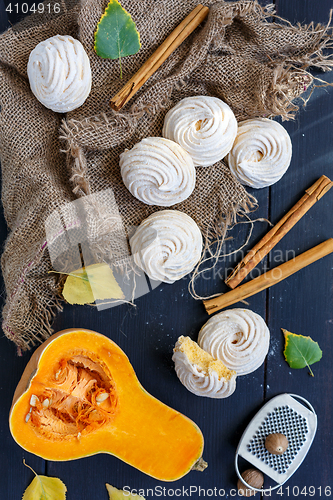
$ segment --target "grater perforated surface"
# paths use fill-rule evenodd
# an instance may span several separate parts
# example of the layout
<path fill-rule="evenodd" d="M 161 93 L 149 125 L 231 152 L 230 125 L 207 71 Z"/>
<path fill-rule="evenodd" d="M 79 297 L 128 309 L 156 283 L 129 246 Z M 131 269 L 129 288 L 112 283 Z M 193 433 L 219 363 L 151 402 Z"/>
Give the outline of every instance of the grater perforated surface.
<path fill-rule="evenodd" d="M 244 432 L 236 451 L 235 462 L 236 471 L 239 476 L 238 463 L 238 456 L 242 457 L 279 484 L 283 484 L 297 469 L 304 459 L 310 447 L 316 432 L 317 424 L 317 417 L 310 403 L 300 396 L 289 394 L 282 394 L 273 398 L 263 406 L 251 421 Z M 285 453 L 281 455 L 274 455 L 268 452 L 265 447 L 265 440 L 268 435 L 274 433 L 282 433 L 287 437 L 289 444 Z"/>
<path fill-rule="evenodd" d="M 289 406 L 279 406 L 268 414 L 247 446 L 252 455 L 257 457 L 263 462 L 280 474 L 286 473 L 288 468 L 291 464 L 298 453 L 301 449 L 306 440 L 306 436 L 309 431 L 306 419 Z M 273 433 L 283 433 L 287 438 L 289 443 L 286 452 L 282 455 L 273 455 L 267 451 L 264 445 L 266 437 Z"/>

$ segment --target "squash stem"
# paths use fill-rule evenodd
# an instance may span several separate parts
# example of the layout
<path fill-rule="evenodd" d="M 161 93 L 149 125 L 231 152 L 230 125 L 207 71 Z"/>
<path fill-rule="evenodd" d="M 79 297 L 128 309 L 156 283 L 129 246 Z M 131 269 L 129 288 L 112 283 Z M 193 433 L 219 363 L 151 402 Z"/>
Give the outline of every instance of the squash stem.
<path fill-rule="evenodd" d="M 202 472 L 203 471 L 208 467 L 208 463 L 201 457 L 193 466 L 191 470 L 193 470 Z"/>

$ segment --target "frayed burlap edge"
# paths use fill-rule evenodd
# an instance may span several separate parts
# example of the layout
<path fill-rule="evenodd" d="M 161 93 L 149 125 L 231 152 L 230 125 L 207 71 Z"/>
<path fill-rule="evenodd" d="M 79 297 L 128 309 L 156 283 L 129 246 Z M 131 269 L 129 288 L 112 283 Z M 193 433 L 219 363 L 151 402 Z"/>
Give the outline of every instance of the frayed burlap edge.
<path fill-rule="evenodd" d="M 45 287 L 47 294 L 43 296 L 43 314 L 39 316 L 39 323 L 38 334 L 35 330 L 27 329 L 23 332 L 21 331 L 19 335 L 13 331 L 8 323 L 7 318 L 10 318 L 10 314 L 12 309 L 20 306 L 22 298 L 20 293 L 25 286 L 25 281 L 28 277 L 29 273 L 35 268 L 41 265 L 50 268 L 50 263 L 46 262 L 49 258 L 47 254 L 47 243 L 45 240 L 38 250 L 35 256 L 27 265 L 23 270 L 17 283 L 12 293 L 5 304 L 2 313 L 3 317 L 2 328 L 7 338 L 15 343 L 17 347 L 17 351 L 18 355 L 22 355 L 22 351 L 25 351 L 47 339 L 54 332 L 52 324 L 57 314 L 63 310 L 63 300 L 60 293 L 62 288 L 59 280 L 51 276 L 44 278 L 48 280 L 51 286 L 48 288 Z"/>

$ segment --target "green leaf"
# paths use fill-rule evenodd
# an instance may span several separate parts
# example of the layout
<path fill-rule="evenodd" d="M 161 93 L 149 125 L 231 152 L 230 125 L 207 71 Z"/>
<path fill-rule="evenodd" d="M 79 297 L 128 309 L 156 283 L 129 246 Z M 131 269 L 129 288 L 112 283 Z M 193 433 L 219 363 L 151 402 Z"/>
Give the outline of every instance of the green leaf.
<path fill-rule="evenodd" d="M 317 342 L 313 341 L 310 337 L 294 334 L 284 329 L 282 329 L 285 339 L 285 346 L 284 353 L 285 359 L 291 368 L 300 369 L 307 366 L 311 376 L 315 376 L 309 366 L 319 361 L 322 357 L 322 352 Z"/>
<path fill-rule="evenodd" d="M 109 499 L 112 500 L 126 500 L 124 499 L 131 500 L 145 500 L 145 498 L 137 494 L 131 494 L 127 491 L 120 490 L 106 483 L 106 487 L 109 495 Z"/>
<path fill-rule="evenodd" d="M 94 47 L 97 55 L 103 58 L 114 59 L 119 59 L 120 67 L 120 77 L 122 78 L 121 58 L 126 56 L 135 54 L 139 51 L 141 46 L 140 41 L 140 36 L 132 19 L 126 10 L 121 7 L 120 3 L 116 0 L 110 0 L 108 5 L 97 26 L 95 34 L 95 43 Z"/>
<path fill-rule="evenodd" d="M 23 495 L 22 500 L 66 500 L 66 493 L 67 489 L 64 483 L 60 479 L 47 477 L 48 476 L 37 475 L 33 469 L 24 462 L 25 465 L 32 470 L 36 477 L 35 477 L 26 490 Z"/>

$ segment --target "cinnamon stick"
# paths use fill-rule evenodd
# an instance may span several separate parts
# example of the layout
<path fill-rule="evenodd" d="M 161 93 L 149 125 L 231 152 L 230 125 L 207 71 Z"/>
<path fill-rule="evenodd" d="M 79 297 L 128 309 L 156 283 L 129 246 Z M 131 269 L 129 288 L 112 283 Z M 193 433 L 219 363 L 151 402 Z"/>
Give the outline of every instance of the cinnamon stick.
<path fill-rule="evenodd" d="M 110 105 L 115 111 L 119 111 L 141 87 L 154 72 L 158 69 L 174 50 L 187 38 L 206 17 L 209 11 L 209 8 L 199 4 L 178 26 L 149 58 L 137 72 L 111 100 Z"/>
<path fill-rule="evenodd" d="M 286 278 L 312 263 L 333 252 L 333 237 L 301 254 L 295 258 L 276 267 L 249 282 L 239 286 L 235 289 L 230 291 L 215 298 L 203 301 L 205 308 L 208 314 L 212 314 L 222 309 L 247 298 L 280 282 Z"/>
<path fill-rule="evenodd" d="M 309 189 L 306 190 L 305 194 L 291 209 L 246 255 L 229 276 L 225 282 L 230 288 L 234 289 L 250 272 L 274 247 L 304 215 L 333 185 L 333 182 L 323 174 Z"/>

